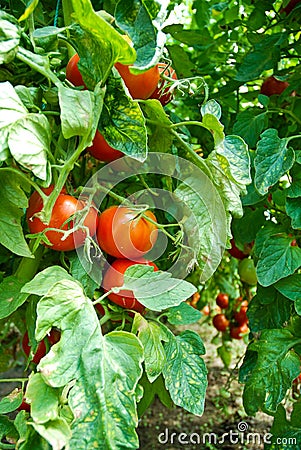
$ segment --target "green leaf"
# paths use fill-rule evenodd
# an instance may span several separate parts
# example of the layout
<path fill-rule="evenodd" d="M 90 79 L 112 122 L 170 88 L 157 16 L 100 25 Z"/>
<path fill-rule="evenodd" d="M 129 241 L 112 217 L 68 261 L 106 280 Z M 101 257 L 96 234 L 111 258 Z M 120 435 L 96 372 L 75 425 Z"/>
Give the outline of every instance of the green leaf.
<path fill-rule="evenodd" d="M 8 82 L 0 83 L 0 162 L 6 159 L 8 155 L 8 137 L 11 126 L 18 120 L 23 117 L 28 113 L 27 109 L 24 106 L 19 97 L 15 91 L 13 86 Z"/>
<path fill-rule="evenodd" d="M 106 93 L 104 100 L 105 107 L 101 115 L 99 125 L 99 129 L 110 146 L 139 161 L 144 161 L 147 154 L 147 135 L 145 125 L 145 119 L 139 106 L 138 102 L 132 100 L 124 91 L 120 77 L 115 70 L 115 74 L 108 79 L 108 83 Z"/>
<path fill-rule="evenodd" d="M 255 341 L 249 345 L 249 350 L 257 353 L 257 359 L 253 367 L 252 373 L 248 376 L 244 390 L 243 399 L 245 410 L 248 415 L 254 415 L 260 408 L 270 414 L 274 414 L 278 406 L 284 398 L 293 381 L 300 374 L 300 357 L 291 349 L 298 343 L 300 343 L 300 338 L 294 336 L 289 330 L 282 329 L 280 330 L 263 330 L 258 341 Z"/>
<path fill-rule="evenodd" d="M 14 411 L 21 405 L 23 398 L 23 392 L 20 390 L 16 388 L 9 394 L 1 399 L 0 404 L 0 414 L 6 414 Z"/>
<path fill-rule="evenodd" d="M 19 19 L 20 22 L 25 20 L 33 13 L 39 2 L 38 0 L 30 0 L 27 4 L 25 11 Z"/>
<path fill-rule="evenodd" d="M 58 417 L 60 418 L 48 422 L 44 424 L 42 423 L 32 422 L 31 424 L 36 431 L 49 442 L 53 450 L 63 450 L 68 443 L 70 439 L 70 435 L 71 435 L 69 427 L 64 418 Z"/>
<path fill-rule="evenodd" d="M 243 139 L 238 136 L 233 136 L 227 135 L 222 144 L 216 147 L 217 157 L 218 158 L 221 156 L 226 160 L 225 171 L 228 177 L 233 179 L 237 184 L 241 184 L 246 185 L 252 182 L 250 171 L 250 159 L 247 146 Z M 221 165 L 223 165 L 225 161 L 221 160 Z"/>
<path fill-rule="evenodd" d="M 265 34 L 262 38 L 259 43 L 255 44 L 254 49 L 249 52 L 244 58 L 238 69 L 235 79 L 239 81 L 249 81 L 258 78 L 263 71 L 271 69 L 275 66 L 281 55 L 279 46 L 284 42 L 287 37 L 287 33 L 275 33 L 273 34 Z"/>
<path fill-rule="evenodd" d="M 3 442 L 4 438 L 6 438 L 8 442 L 11 440 L 14 442 L 18 439 L 18 434 L 16 429 L 12 420 L 10 420 L 7 416 L 1 415 L 0 418 L 0 442 Z"/>
<path fill-rule="evenodd" d="M 255 240 L 256 236 L 258 232 L 266 222 L 266 218 L 264 214 L 266 210 L 264 207 L 259 207 L 255 208 L 244 208 L 244 214 L 242 218 L 238 219 L 233 219 L 232 223 L 232 227 L 233 235 L 235 240 L 236 246 L 243 248 L 245 244 L 250 243 Z"/>
<path fill-rule="evenodd" d="M 69 256 L 70 266 L 70 271 L 73 278 L 74 278 L 81 283 L 84 289 L 86 294 L 89 298 L 93 298 L 95 290 L 95 289 L 99 287 L 99 284 L 94 281 L 89 275 L 83 266 L 80 259 L 79 259 L 77 254 L 73 254 Z"/>
<path fill-rule="evenodd" d="M 26 401 L 31 405 L 31 416 L 36 423 L 45 424 L 50 421 L 56 420 L 59 416 L 59 398 L 61 391 L 50 386 L 46 384 L 43 378 L 40 373 L 32 373 L 29 378 L 25 394 Z"/>
<path fill-rule="evenodd" d="M 1 31 L 0 48 L 0 64 L 7 64 L 11 62 L 15 58 L 18 48 L 20 42 L 21 34 L 21 29 L 19 25 L 17 20 L 12 16 L 3 11 L 0 11 L 0 27 Z"/>
<path fill-rule="evenodd" d="M 295 305 L 296 312 L 301 316 L 301 299 L 300 295 L 301 289 L 301 273 L 296 273 L 287 277 L 283 278 L 275 284 L 275 288 L 284 296 L 288 298 L 293 301 L 294 301 Z"/>
<path fill-rule="evenodd" d="M 247 313 L 249 320 L 252 332 L 258 332 L 265 329 L 282 328 L 284 324 L 288 321 L 291 313 L 291 303 L 272 286 L 265 288 L 259 285 L 257 289 L 257 293 L 249 304 Z"/>
<path fill-rule="evenodd" d="M 270 432 L 272 436 L 271 440 L 272 444 L 266 447 L 269 450 L 300 450 L 301 435 L 300 420 L 301 409 L 300 400 L 299 400 L 293 404 L 293 408 L 289 421 L 286 416 L 286 411 L 283 405 L 280 404 L 274 417 L 274 421 L 272 426 Z"/>
<path fill-rule="evenodd" d="M 82 448 L 91 447 L 94 442 L 102 442 L 103 448 L 119 449 L 123 447 L 136 449 L 138 445 L 135 429 L 137 422 L 136 406 L 134 393 L 142 371 L 141 365 L 143 354 L 143 350 L 140 342 L 133 334 L 121 331 L 110 333 L 103 337 L 96 312 L 91 302 L 85 295 L 80 285 L 74 281 L 67 279 L 57 282 L 38 303 L 37 312 L 36 339 L 41 340 L 51 327 L 56 326 L 62 331 L 60 341 L 52 347 L 51 351 L 40 361 L 38 368 L 47 385 L 54 387 L 62 387 L 74 380 L 75 384 L 69 392 L 69 403 L 75 418 L 72 424 L 72 436 L 69 444 L 71 448 Z M 35 428 L 40 432 L 36 423 Z"/>
<path fill-rule="evenodd" d="M 268 121 L 268 113 L 259 108 L 254 107 L 245 110 L 239 113 L 234 124 L 233 129 L 233 133 L 238 135 L 242 137 L 250 148 L 255 148 L 257 142 L 262 131 L 267 127 Z"/>
<path fill-rule="evenodd" d="M 261 134 L 261 138 L 257 145 L 256 155 L 254 160 L 255 170 L 255 185 L 259 192 L 259 193 L 263 195 L 267 193 L 270 187 L 275 185 L 284 174 L 293 166 L 295 157 L 294 156 L 294 151 L 291 147 L 287 148 L 288 139 L 284 138 L 280 139 L 276 129 L 271 128 L 266 130 Z"/>
<path fill-rule="evenodd" d="M 37 274 L 34 278 L 23 286 L 22 291 L 23 293 L 32 294 L 40 296 L 46 295 L 49 290 L 58 282 L 65 280 L 73 281 L 72 275 L 69 275 L 67 271 L 60 266 L 55 266 L 50 266 L 45 269 Z"/>
<path fill-rule="evenodd" d="M 203 110 L 207 111 L 206 112 L 203 116 L 202 118 L 202 122 L 205 128 L 207 128 L 211 133 L 213 137 L 214 141 L 215 147 L 218 147 L 224 141 L 225 137 L 224 131 L 224 127 L 221 123 L 216 115 L 215 116 L 216 112 L 214 110 L 215 114 L 207 113 L 208 108 L 207 108 Z"/>
<path fill-rule="evenodd" d="M 138 337 L 142 344 L 144 349 L 144 361 L 146 373 L 148 378 L 151 383 L 155 381 L 161 373 L 165 363 L 166 357 L 163 345 L 163 342 L 168 342 L 168 336 L 166 335 L 165 328 L 161 326 L 159 322 L 153 321 L 148 321 L 140 315 L 136 314 L 134 320 L 132 331 L 134 334 L 138 333 Z"/>
<path fill-rule="evenodd" d="M 148 143 L 149 151 L 154 152 L 171 152 L 172 145 L 174 138 L 169 127 L 172 123 L 166 114 L 160 102 L 154 99 L 150 99 L 145 102 L 141 102 L 141 108 L 146 119 L 153 122 L 148 124 L 150 130 L 150 134 L 148 136 Z"/>
<path fill-rule="evenodd" d="M 202 116 L 205 116 L 206 114 L 210 114 L 215 116 L 219 122 L 220 118 L 221 120 L 222 112 L 221 107 L 217 101 L 213 99 L 211 99 L 201 106 L 201 112 Z"/>
<path fill-rule="evenodd" d="M 185 325 L 195 323 L 202 317 L 202 313 L 185 302 L 182 302 L 179 306 L 171 307 L 167 313 L 167 316 L 168 322 L 172 324 L 173 325 Z"/>
<path fill-rule="evenodd" d="M 183 301 L 191 296 L 196 290 L 195 286 L 184 280 L 173 278 L 171 274 L 167 272 L 154 272 L 154 267 L 138 264 L 130 267 L 125 272 L 123 286 L 119 288 L 114 288 L 114 292 L 121 290 L 132 290 L 136 299 L 146 307 L 154 311 L 161 311 L 170 307 L 178 305 Z"/>
<path fill-rule="evenodd" d="M 196 415 L 203 415 L 205 396 L 207 385 L 207 370 L 204 362 L 201 357 L 205 352 L 203 342 L 198 334 L 190 330 L 186 330 L 176 337 L 169 330 L 169 342 L 165 345 L 166 357 L 166 363 L 163 370 L 163 374 L 165 381 L 166 387 L 169 391 L 172 399 L 175 404 L 182 407 L 188 411 Z"/>
<path fill-rule="evenodd" d="M 93 123 L 94 93 L 87 90 L 81 91 L 65 87 L 60 84 L 58 92 L 61 111 L 61 123 L 63 136 L 68 139 L 74 136 L 83 136 L 88 134 L 92 127 Z M 90 137 L 93 139 L 94 135 Z"/>
<path fill-rule="evenodd" d="M 33 257 L 25 240 L 21 224 L 21 220 L 24 214 L 24 210 L 28 205 L 28 200 L 22 189 L 27 189 L 26 183 L 23 178 L 19 177 L 16 172 L 13 177 L 10 171 L 4 168 L 0 170 L 1 181 L 0 190 L 1 203 L 0 204 L 0 243 L 14 253 L 18 255 L 30 258 Z"/>
<path fill-rule="evenodd" d="M 291 218 L 291 222 L 292 228 L 299 230 L 301 229 L 301 195 L 300 197 L 294 198 L 286 198 L 286 204 L 285 204 L 287 215 Z"/>
<path fill-rule="evenodd" d="M 276 282 L 281 279 L 293 274 L 301 265 L 301 250 L 299 247 L 291 246 L 291 238 L 284 234 L 274 234 L 268 236 L 263 243 L 256 269 L 258 280 L 262 286 L 268 286 Z"/>
<path fill-rule="evenodd" d="M 12 275 L 5 278 L 0 285 L 0 300 L 1 304 L 0 315 L 0 319 L 2 319 L 9 316 L 21 306 L 25 302 L 29 295 L 22 293 L 22 288 L 24 284 L 18 278 Z"/>
<path fill-rule="evenodd" d="M 115 18 L 117 26 L 122 30 L 129 35 L 134 45 L 137 55 L 133 68 L 140 69 L 146 69 L 151 67 L 156 64 L 160 56 L 161 51 L 156 47 L 156 31 L 148 10 L 142 0 L 119 0 L 116 6 L 115 13 Z M 161 41 L 160 46 L 164 45 Z"/>
<path fill-rule="evenodd" d="M 24 167 L 32 171 L 34 175 L 43 180 L 47 179 L 48 172 L 47 153 L 50 149 L 51 135 L 51 129 L 48 120 L 45 115 L 32 113 L 25 116 L 16 121 L 10 128 L 8 139 L 8 145 L 11 153 L 15 160 Z"/>

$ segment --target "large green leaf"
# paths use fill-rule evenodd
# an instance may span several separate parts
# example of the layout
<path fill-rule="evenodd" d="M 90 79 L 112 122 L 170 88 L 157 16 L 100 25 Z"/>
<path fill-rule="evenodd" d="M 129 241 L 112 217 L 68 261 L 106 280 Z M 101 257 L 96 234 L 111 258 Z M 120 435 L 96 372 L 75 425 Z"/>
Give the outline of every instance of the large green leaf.
<path fill-rule="evenodd" d="M 275 185 L 284 174 L 291 168 L 294 163 L 294 150 L 290 147 L 288 147 L 288 139 L 278 137 L 278 133 L 276 129 L 271 128 L 266 130 L 261 134 L 261 138 L 257 145 L 256 155 L 254 160 L 255 170 L 255 185 L 259 192 L 259 193 L 263 195 L 267 193 L 270 187 Z"/>
<path fill-rule="evenodd" d="M 283 295 L 291 300 L 295 302 L 295 308 L 298 314 L 301 315 L 301 298 L 300 294 L 301 290 L 301 273 L 297 273 L 281 279 L 275 284 L 275 288 Z"/>
<path fill-rule="evenodd" d="M 207 370 L 204 362 L 201 356 L 206 352 L 202 340 L 198 334 L 191 330 L 187 330 L 175 337 L 171 332 L 168 333 L 169 341 L 165 346 L 166 356 L 166 362 L 163 371 L 166 387 L 169 391 L 171 397 L 175 404 L 182 407 L 193 414 L 199 415 L 203 414 L 206 389 L 207 387 Z"/>
<path fill-rule="evenodd" d="M 301 342 L 300 338 L 293 335 L 289 330 L 284 329 L 278 330 L 263 330 L 259 340 L 252 343 L 248 347 L 251 352 L 257 353 L 257 358 L 250 368 L 251 370 L 247 377 L 243 395 L 244 406 L 247 414 L 253 415 L 260 409 L 272 414 L 276 412 L 278 406 L 285 396 L 287 391 L 291 386 L 292 382 L 300 373 L 300 358 L 292 349 L 296 344 Z"/>
<path fill-rule="evenodd" d="M 235 122 L 233 128 L 233 133 L 237 134 L 242 137 L 251 148 L 255 148 L 258 139 L 263 130 L 267 127 L 268 120 L 268 116 L 267 112 L 259 108 L 252 107 L 252 108 L 247 109 L 238 114 Z"/>
<path fill-rule="evenodd" d="M 22 288 L 25 282 L 21 282 L 16 276 L 12 275 L 5 278 L 0 285 L 0 302 L 1 306 L 0 311 L 0 319 L 4 318 L 9 316 L 15 311 L 25 302 L 28 297 L 28 294 L 22 292 Z"/>
<path fill-rule="evenodd" d="M 23 394 L 22 390 L 16 388 L 9 394 L 1 399 L 0 404 L 0 414 L 6 414 L 14 411 L 21 405 L 23 398 Z"/>
<path fill-rule="evenodd" d="M 14 59 L 17 52 L 21 36 L 21 29 L 17 20 L 12 16 L 3 11 L 0 11 L 0 28 L 1 32 L 0 49 L 0 64 L 8 64 Z"/>
<path fill-rule="evenodd" d="M 0 196 L 1 200 L 0 205 L 0 243 L 14 253 L 21 256 L 28 257 L 33 257 L 25 240 L 21 224 L 21 220 L 24 214 L 24 210 L 28 205 L 28 200 L 23 190 L 28 188 L 23 178 L 19 177 L 16 172 L 13 177 L 8 169 L 2 168 L 0 171 L 1 180 L 0 189 Z"/>
<path fill-rule="evenodd" d="M 300 399 L 294 402 L 292 411 L 290 415 L 290 420 L 288 420 L 286 413 L 285 407 L 280 404 L 274 417 L 274 421 L 270 431 L 271 435 L 271 440 L 270 438 L 271 445 L 266 446 L 266 450 L 300 450 L 301 446 L 300 444 L 301 440 L 301 431 L 300 422 L 301 406 Z"/>
<path fill-rule="evenodd" d="M 159 101 L 151 99 L 141 103 L 141 108 L 145 117 L 149 121 L 148 126 L 151 131 L 148 135 L 148 143 L 149 151 L 154 152 L 171 152 L 172 145 L 174 138 L 169 127 L 172 124 Z"/>

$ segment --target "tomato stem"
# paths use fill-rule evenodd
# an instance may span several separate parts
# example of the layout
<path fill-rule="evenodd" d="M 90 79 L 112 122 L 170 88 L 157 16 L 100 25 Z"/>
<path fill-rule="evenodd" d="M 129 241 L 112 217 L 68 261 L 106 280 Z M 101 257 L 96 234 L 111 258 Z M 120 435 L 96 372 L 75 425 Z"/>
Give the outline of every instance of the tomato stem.
<path fill-rule="evenodd" d="M 35 251 L 34 254 L 34 258 L 29 258 L 23 257 L 20 262 L 15 272 L 15 275 L 19 280 L 24 281 L 30 281 L 35 275 L 38 269 L 40 262 L 42 258 L 44 249 L 43 246 L 39 245 Z M 32 249 L 35 243 L 32 240 L 29 244 L 29 248 Z"/>

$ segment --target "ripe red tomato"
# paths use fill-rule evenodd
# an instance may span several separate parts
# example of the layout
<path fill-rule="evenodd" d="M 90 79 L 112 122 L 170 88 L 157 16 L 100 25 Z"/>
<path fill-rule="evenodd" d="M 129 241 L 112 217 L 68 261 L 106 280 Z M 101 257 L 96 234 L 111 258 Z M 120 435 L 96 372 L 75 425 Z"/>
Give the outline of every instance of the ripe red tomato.
<path fill-rule="evenodd" d="M 128 267 L 137 264 L 141 264 L 148 265 L 154 267 L 154 272 L 159 270 L 155 263 L 142 259 L 136 262 L 123 259 L 116 259 L 104 274 L 103 283 L 103 287 L 106 292 L 115 287 L 119 287 L 123 285 L 124 273 Z M 130 290 L 122 290 L 117 294 L 113 293 L 109 294 L 108 298 L 113 302 L 118 305 L 124 308 L 133 310 L 142 313 L 144 312 L 145 308 L 134 296 L 133 292 Z"/>
<path fill-rule="evenodd" d="M 220 308 L 224 309 L 228 308 L 229 304 L 229 296 L 225 293 L 219 293 L 216 298 L 216 303 Z"/>
<path fill-rule="evenodd" d="M 78 68 L 79 56 L 76 52 L 70 59 L 66 67 L 66 79 L 71 82 L 74 86 L 82 86 L 86 87 L 81 74 Z"/>
<path fill-rule="evenodd" d="M 240 325 L 246 324 L 248 323 L 247 312 L 248 306 L 241 306 L 240 310 L 235 313 L 234 316 L 235 321 Z"/>
<path fill-rule="evenodd" d="M 91 146 L 87 148 L 87 149 L 92 156 L 98 160 L 105 162 L 110 162 L 115 160 L 125 155 L 121 152 L 115 149 L 108 144 L 101 133 L 97 130 Z"/>
<path fill-rule="evenodd" d="M 257 283 L 257 276 L 255 267 L 253 259 L 249 258 L 248 258 L 239 262 L 238 268 L 238 272 L 241 280 L 246 283 L 250 285 L 256 285 Z"/>
<path fill-rule="evenodd" d="M 163 107 L 171 101 L 173 97 L 173 93 L 171 92 L 169 88 L 169 84 L 166 80 L 162 79 L 161 78 L 158 85 L 154 91 L 149 98 L 154 99 L 158 99 L 162 105 Z M 175 80 L 177 80 L 177 76 L 175 71 L 172 67 L 165 63 L 159 63 L 158 66 L 160 74 L 160 75 L 164 75 Z"/>
<path fill-rule="evenodd" d="M 157 227 L 142 217 L 137 217 L 137 212 L 129 207 L 119 206 L 114 205 L 102 212 L 100 216 L 97 231 L 97 238 L 101 249 L 110 255 L 118 258 L 139 259 L 151 249 L 156 241 L 158 233 Z M 156 222 L 156 217 L 150 210 L 144 213 L 152 220 Z"/>
<path fill-rule="evenodd" d="M 43 204 L 42 197 L 35 191 L 29 199 L 29 205 L 26 213 L 28 226 L 31 233 L 38 233 L 43 231 L 47 228 L 55 228 L 63 230 L 69 230 L 73 225 L 73 221 L 65 223 L 77 211 L 83 209 L 85 205 L 83 201 L 79 201 L 75 198 L 69 195 L 63 193 L 59 194 L 52 211 L 51 219 L 48 224 L 44 224 L 39 218 L 32 216 L 36 213 L 42 210 Z M 86 232 L 82 230 L 78 230 L 62 241 L 63 233 L 56 231 L 48 231 L 45 233 L 51 244 L 51 249 L 61 251 L 69 251 L 74 249 L 83 245 L 86 237 Z M 92 206 L 85 219 L 84 224 L 89 230 L 91 236 L 95 236 L 98 220 L 97 210 Z M 53 186 L 47 189 L 53 190 Z"/>
<path fill-rule="evenodd" d="M 231 246 L 231 248 L 227 251 L 229 252 L 231 256 L 236 257 L 234 258 L 239 259 L 241 260 L 249 256 L 238 248 L 235 243 L 235 242 L 233 238 L 230 240 Z"/>
<path fill-rule="evenodd" d="M 43 339 L 38 345 L 36 352 L 33 357 L 32 360 L 35 364 L 38 364 L 42 358 L 46 355 L 46 351 L 47 351 L 45 342 Z M 61 335 L 59 330 L 58 330 L 52 329 L 54 330 L 51 330 L 48 336 L 46 336 L 48 340 L 50 345 L 52 345 L 58 342 L 60 338 Z M 30 347 L 28 332 L 26 331 L 23 337 L 22 342 L 22 347 L 24 352 L 27 357 L 30 355 L 31 349 L 31 345 Z"/>
<path fill-rule="evenodd" d="M 24 399 L 21 404 L 18 408 L 19 411 L 23 410 L 27 412 L 30 412 L 30 406 Z"/>
<path fill-rule="evenodd" d="M 160 77 L 159 69 L 157 65 L 149 69 L 142 73 L 136 74 L 138 75 L 132 74 L 129 69 L 131 67 L 117 62 L 115 66 L 127 87 L 133 99 L 148 99 L 153 92 L 156 88 L 158 84 Z"/>
<path fill-rule="evenodd" d="M 273 95 L 280 95 L 289 85 L 289 83 L 284 81 L 278 80 L 273 76 L 271 76 L 264 80 L 264 81 L 261 87 L 260 92 L 260 93 L 269 97 Z"/>
<path fill-rule="evenodd" d="M 224 332 L 229 326 L 230 322 L 225 315 L 221 313 L 222 314 L 218 314 L 213 317 L 213 324 L 215 328 L 219 331 Z"/>
<path fill-rule="evenodd" d="M 244 334 L 248 333 L 249 331 L 249 329 L 246 323 L 238 326 L 234 326 L 236 325 L 230 327 L 230 336 L 234 339 L 242 339 Z"/>

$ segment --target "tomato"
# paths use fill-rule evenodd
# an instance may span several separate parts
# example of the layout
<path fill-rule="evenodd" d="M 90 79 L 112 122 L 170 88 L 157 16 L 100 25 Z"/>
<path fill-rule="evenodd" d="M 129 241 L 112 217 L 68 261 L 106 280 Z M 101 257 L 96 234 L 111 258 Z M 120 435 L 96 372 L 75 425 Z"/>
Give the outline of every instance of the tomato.
<path fill-rule="evenodd" d="M 230 239 L 231 247 L 228 251 L 229 252 L 231 256 L 236 257 L 234 258 L 239 259 L 241 260 L 248 257 L 248 255 L 239 249 L 238 248 L 235 243 L 234 239 L 232 237 L 231 241 Z"/>
<path fill-rule="evenodd" d="M 117 62 L 115 66 L 127 87 L 133 99 L 148 99 L 157 87 L 160 77 L 159 69 L 157 65 L 149 69 L 144 72 L 137 74 L 132 74 L 130 71 L 130 66 L 121 64 Z"/>
<path fill-rule="evenodd" d="M 300 4 L 300 0 L 291 0 L 287 5 L 287 6 L 281 9 L 280 12 L 283 13 L 287 14 L 288 15 L 295 7 L 299 2 Z"/>
<path fill-rule="evenodd" d="M 200 295 L 199 292 L 195 292 L 192 296 L 188 302 L 188 304 L 191 304 L 189 305 L 195 308 L 197 308 L 197 304 L 200 299 Z"/>
<path fill-rule="evenodd" d="M 35 191 L 29 199 L 29 205 L 26 213 L 28 226 L 31 233 L 38 233 L 43 231 L 47 228 L 55 228 L 63 230 L 67 230 L 73 227 L 73 221 L 65 223 L 75 212 L 84 208 L 84 201 L 79 201 L 75 198 L 69 195 L 63 193 L 59 194 L 52 211 L 51 217 L 49 223 L 45 224 L 37 217 L 32 217 L 38 212 L 42 210 L 43 204 L 42 197 Z M 51 243 L 52 250 L 65 251 L 75 250 L 74 249 L 83 245 L 86 237 L 86 232 L 82 230 L 78 230 L 62 241 L 63 233 L 56 231 L 46 231 L 46 236 Z M 91 236 L 95 236 L 98 220 L 97 210 L 92 206 L 85 219 L 84 224 L 89 230 Z M 53 189 L 51 186 L 48 190 Z"/>
<path fill-rule="evenodd" d="M 240 325 L 242 325 L 246 323 L 248 323 L 247 312 L 248 306 L 241 306 L 240 310 L 235 313 L 234 316 L 235 321 Z"/>
<path fill-rule="evenodd" d="M 224 332 L 228 327 L 230 323 L 230 322 L 225 315 L 221 313 L 222 314 L 218 314 L 213 317 L 213 324 L 215 328 L 219 331 Z"/>
<path fill-rule="evenodd" d="M 79 56 L 78 54 L 74 54 L 70 59 L 66 67 L 66 79 L 71 82 L 74 86 L 82 86 L 86 87 L 81 74 L 78 68 Z"/>
<path fill-rule="evenodd" d="M 249 331 L 249 329 L 246 323 L 238 326 L 234 326 L 236 325 L 230 327 L 230 336 L 234 339 L 242 339 L 244 334 L 248 333 Z"/>
<path fill-rule="evenodd" d="M 154 99 L 158 99 L 162 105 L 163 106 L 164 106 L 169 103 L 172 99 L 173 98 L 173 94 L 170 90 L 169 82 L 167 80 L 161 79 L 158 85 L 154 91 L 149 98 Z M 177 80 L 177 76 L 175 71 L 172 67 L 165 63 L 159 63 L 158 66 L 160 74 L 160 75 L 164 75 L 175 80 Z"/>
<path fill-rule="evenodd" d="M 253 259 L 249 258 L 239 261 L 238 272 L 241 280 L 246 283 L 250 285 L 256 285 L 257 283 L 257 277 L 256 270 L 255 268 Z"/>
<path fill-rule="evenodd" d="M 101 133 L 97 130 L 91 146 L 87 148 L 87 149 L 92 156 L 98 160 L 105 162 L 110 162 L 115 160 L 125 155 L 121 152 L 115 149 L 108 144 Z"/>
<path fill-rule="evenodd" d="M 19 411 L 23 410 L 27 412 L 30 412 L 30 406 L 24 399 L 21 404 L 18 408 Z"/>
<path fill-rule="evenodd" d="M 201 311 L 202 314 L 208 316 L 210 313 L 210 307 L 209 305 L 205 305 Z"/>
<path fill-rule="evenodd" d="M 118 258 L 139 259 L 151 249 L 156 241 L 158 233 L 157 227 L 142 217 L 138 216 L 136 211 L 128 207 L 114 205 L 110 207 L 101 213 L 99 220 L 97 231 L 97 238 L 101 249 L 110 255 Z M 145 212 L 147 217 L 156 222 L 156 216 L 150 211 Z"/>
<path fill-rule="evenodd" d="M 273 95 L 280 95 L 289 85 L 290 84 L 284 81 L 278 80 L 273 76 L 266 78 L 262 85 L 260 91 L 260 93 L 269 97 Z"/>
<path fill-rule="evenodd" d="M 32 361 L 36 364 L 38 364 L 42 358 L 46 355 L 47 348 L 46 347 L 45 340 L 42 340 L 38 345 L 37 349 L 34 355 L 33 356 Z M 45 337 L 48 339 L 50 345 L 57 343 L 60 339 L 61 334 L 59 330 L 53 329 L 52 329 L 49 334 Z M 24 352 L 27 357 L 30 355 L 31 349 L 31 348 L 29 340 L 28 332 L 26 331 L 23 337 L 22 342 L 22 347 Z"/>
<path fill-rule="evenodd" d="M 137 264 L 141 264 L 148 265 L 153 267 L 155 272 L 159 270 L 155 263 L 142 259 L 136 262 L 123 259 L 116 259 L 104 274 L 103 283 L 103 287 L 106 292 L 115 287 L 119 287 L 123 285 L 124 273 L 128 267 Z M 122 290 L 117 294 L 113 293 L 109 294 L 108 298 L 113 302 L 118 305 L 124 308 L 133 310 L 142 313 L 144 312 L 145 308 L 134 296 L 133 292 L 130 290 Z"/>
<path fill-rule="evenodd" d="M 216 303 L 220 308 L 224 309 L 228 308 L 229 304 L 229 296 L 225 293 L 219 293 L 216 298 Z"/>

